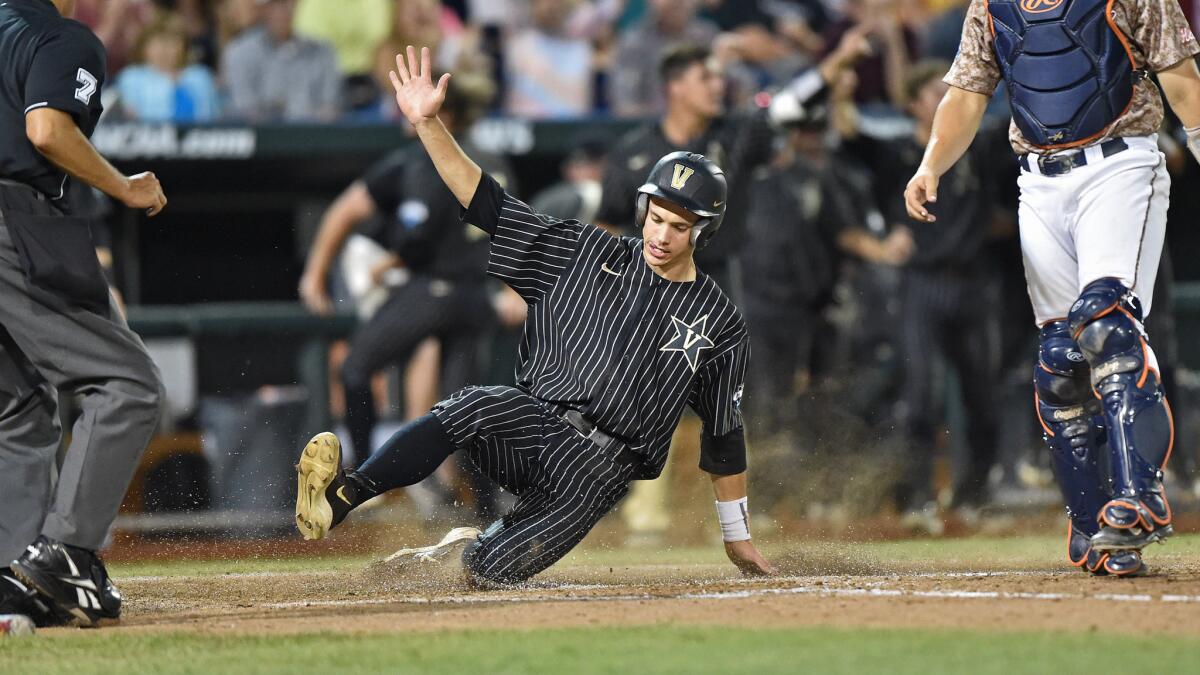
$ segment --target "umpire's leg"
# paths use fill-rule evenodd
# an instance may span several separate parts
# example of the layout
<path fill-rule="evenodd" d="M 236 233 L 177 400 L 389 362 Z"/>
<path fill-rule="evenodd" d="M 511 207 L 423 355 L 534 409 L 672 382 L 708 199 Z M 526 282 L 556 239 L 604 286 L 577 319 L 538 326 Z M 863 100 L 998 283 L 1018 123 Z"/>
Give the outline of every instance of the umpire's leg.
<path fill-rule="evenodd" d="M 0 326 L 0 490 L 4 503 L 0 511 L 0 568 L 7 567 L 39 533 L 50 504 L 52 469 L 60 441 L 60 429 L 57 421 L 55 392 L 36 371 L 12 341 L 7 332 Z"/>
<path fill-rule="evenodd" d="M 89 311 L 27 283 L 7 229 L 0 224 L 0 324 L 39 374 L 52 385 L 79 398 L 81 413 L 75 424 L 41 534 L 71 545 L 92 550 L 101 547 L 139 460 L 158 423 L 162 389 L 159 374 L 139 337 L 131 331 L 112 305 L 106 315 Z"/>

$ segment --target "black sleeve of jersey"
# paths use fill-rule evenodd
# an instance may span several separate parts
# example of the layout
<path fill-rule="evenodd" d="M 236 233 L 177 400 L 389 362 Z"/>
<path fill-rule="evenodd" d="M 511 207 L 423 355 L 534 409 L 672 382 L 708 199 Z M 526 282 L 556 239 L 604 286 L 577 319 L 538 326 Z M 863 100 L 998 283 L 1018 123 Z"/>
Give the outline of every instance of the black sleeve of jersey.
<path fill-rule="evenodd" d="M 493 177 L 484 173 L 470 205 L 463 214 L 462 220 L 491 234 L 487 273 L 511 286 L 529 303 L 536 303 L 552 289 L 563 272 L 574 258 L 584 228 L 579 222 L 571 220 L 563 221 L 532 211 L 526 204 L 506 193 Z"/>
<path fill-rule="evenodd" d="M 378 211 L 385 214 L 394 214 L 403 199 L 401 192 L 401 177 L 407 153 L 395 153 L 380 160 L 370 167 L 363 175 L 361 179 L 364 184 Z"/>
<path fill-rule="evenodd" d="M 700 417 L 705 428 L 702 434 L 700 467 L 707 472 L 724 475 L 738 473 L 745 470 L 746 465 L 741 404 L 747 365 L 750 354 L 749 339 L 744 324 L 740 324 L 727 340 L 717 340 L 716 352 L 700 370 L 689 402 Z"/>
<path fill-rule="evenodd" d="M 710 474 L 721 475 L 733 475 L 747 471 L 747 458 L 743 428 L 739 428 L 722 436 L 716 437 L 710 435 L 706 432 L 702 434 L 699 468 Z"/>
<path fill-rule="evenodd" d="M 57 33 L 47 39 L 36 51 L 25 85 L 24 100 L 26 112 L 41 107 L 49 107 L 70 114 L 81 129 L 90 134 L 102 110 L 100 91 L 103 85 L 106 71 L 106 56 L 102 44 L 91 32 L 80 24 L 69 22 Z"/>
<path fill-rule="evenodd" d="M 485 172 L 481 176 L 480 181 L 472 198 L 470 205 L 463 211 L 462 218 L 463 222 L 479 228 L 491 235 L 495 234 L 497 225 L 499 221 L 501 208 L 505 200 L 505 192 L 503 188 L 492 176 Z"/>

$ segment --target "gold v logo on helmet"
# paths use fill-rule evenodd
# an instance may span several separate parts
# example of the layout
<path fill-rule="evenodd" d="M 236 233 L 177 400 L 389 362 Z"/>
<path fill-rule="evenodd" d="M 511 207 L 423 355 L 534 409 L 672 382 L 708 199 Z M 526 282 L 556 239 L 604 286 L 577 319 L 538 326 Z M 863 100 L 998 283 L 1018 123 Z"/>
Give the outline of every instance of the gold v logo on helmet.
<path fill-rule="evenodd" d="M 694 169 L 680 164 L 675 164 L 671 181 L 671 188 L 678 190 L 683 189 L 687 181 L 694 174 Z"/>

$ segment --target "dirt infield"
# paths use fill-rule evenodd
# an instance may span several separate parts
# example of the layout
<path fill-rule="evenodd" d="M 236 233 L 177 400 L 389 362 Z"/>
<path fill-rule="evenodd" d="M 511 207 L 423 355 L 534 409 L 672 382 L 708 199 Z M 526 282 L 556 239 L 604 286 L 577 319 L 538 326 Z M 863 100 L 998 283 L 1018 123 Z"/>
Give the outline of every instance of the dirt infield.
<path fill-rule="evenodd" d="M 1200 561 L 1180 556 L 1159 565 L 1151 576 L 1137 579 L 1095 579 L 1069 568 L 1003 568 L 1002 563 L 939 564 L 936 569 L 884 568 L 844 556 L 782 556 L 783 576 L 767 580 L 745 580 L 728 573 L 728 566 L 711 564 L 622 566 L 575 564 L 553 569 L 525 587 L 493 591 L 435 589 L 415 580 L 384 580 L 361 571 L 325 571 L 129 577 L 119 581 L 127 601 L 124 621 L 111 630 L 140 632 L 175 631 L 238 635 L 343 632 L 388 633 L 473 628 L 534 629 L 575 626 L 689 624 L 785 627 L 792 626 L 961 628 L 983 630 L 1106 630 L 1101 619 L 1139 607 L 1139 631 L 1200 636 Z"/>

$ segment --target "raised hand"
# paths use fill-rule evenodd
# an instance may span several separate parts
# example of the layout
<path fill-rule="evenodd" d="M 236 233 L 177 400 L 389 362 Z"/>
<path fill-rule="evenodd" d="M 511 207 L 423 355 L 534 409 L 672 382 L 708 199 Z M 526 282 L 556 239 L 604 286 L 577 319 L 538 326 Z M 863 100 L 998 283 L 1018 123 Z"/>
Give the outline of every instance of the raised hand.
<path fill-rule="evenodd" d="M 397 54 L 396 59 L 396 70 L 389 72 L 389 77 L 396 92 L 396 100 L 400 109 L 411 124 L 416 125 L 425 120 L 435 117 L 444 102 L 450 74 L 442 74 L 435 87 L 432 81 L 432 71 L 430 49 L 422 47 L 419 62 L 414 47 L 410 45 L 406 48 L 407 62 L 404 54 Z"/>

